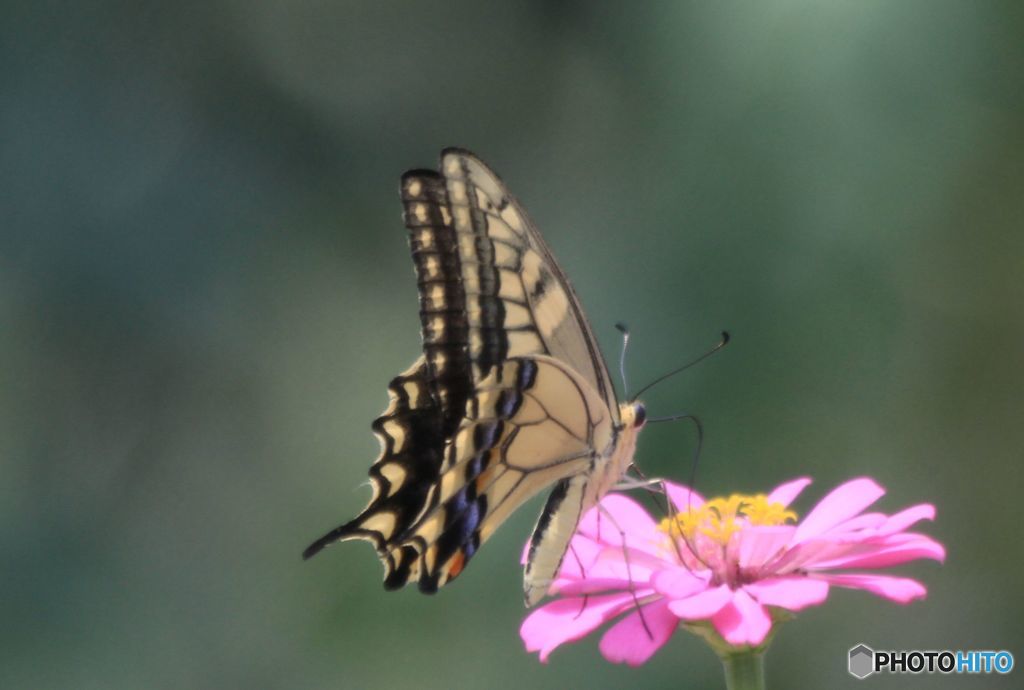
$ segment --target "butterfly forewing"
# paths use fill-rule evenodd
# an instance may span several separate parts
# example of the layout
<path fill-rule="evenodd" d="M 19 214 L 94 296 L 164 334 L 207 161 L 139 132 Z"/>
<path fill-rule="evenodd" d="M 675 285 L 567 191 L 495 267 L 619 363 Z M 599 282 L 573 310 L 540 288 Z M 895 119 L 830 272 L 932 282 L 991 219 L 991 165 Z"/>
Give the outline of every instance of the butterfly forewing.
<path fill-rule="evenodd" d="M 447 440 L 461 422 L 466 401 L 474 391 L 468 348 L 471 321 L 468 302 L 477 300 L 477 294 L 468 293 L 464 280 L 465 270 L 457 234 L 452 226 L 445 180 L 434 171 L 410 171 L 403 176 L 401 192 L 404 206 L 404 220 L 409 232 L 410 248 L 416 272 L 420 303 L 422 346 L 428 371 L 427 382 L 430 393 L 443 414 L 442 433 Z"/>
<path fill-rule="evenodd" d="M 526 298 L 526 309 L 532 317 L 532 324 L 524 325 L 520 310 L 510 309 L 517 318 L 510 320 L 510 342 L 517 346 L 510 355 L 540 352 L 570 363 L 598 391 L 615 416 L 618 412 L 613 387 L 598 346 L 574 290 L 552 255 L 544 240 L 521 206 L 493 171 L 470 152 L 452 148 L 442 152 L 441 164 L 454 214 L 455 227 L 460 234 L 471 231 L 475 237 L 486 238 L 495 248 L 499 268 L 507 269 L 500 275 L 512 283 L 507 290 L 517 293 L 521 285 Z M 516 329 L 535 337 L 515 337 Z"/>

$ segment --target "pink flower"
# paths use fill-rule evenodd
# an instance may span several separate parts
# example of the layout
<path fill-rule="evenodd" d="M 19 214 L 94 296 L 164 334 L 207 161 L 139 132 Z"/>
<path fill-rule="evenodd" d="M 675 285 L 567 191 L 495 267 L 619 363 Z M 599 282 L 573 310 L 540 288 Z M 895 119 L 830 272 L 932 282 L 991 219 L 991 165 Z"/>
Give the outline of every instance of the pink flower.
<path fill-rule="evenodd" d="M 831 586 L 862 589 L 902 604 L 924 597 L 927 589 L 916 580 L 888 575 L 847 571 L 877 569 L 923 558 L 944 560 L 944 546 L 926 536 L 905 530 L 922 519 L 934 519 L 935 506 L 920 503 L 890 516 L 864 511 L 885 493 L 872 479 L 858 478 L 841 485 L 826 496 L 799 522 L 788 506 L 811 481 L 803 477 L 780 486 L 767 495 L 737 495 L 707 501 L 686 487 L 666 483 L 675 515 L 658 523 L 637 503 L 621 494 L 610 494 L 584 516 L 550 593 L 560 597 L 529 614 L 519 631 L 529 651 L 538 651 L 543 662 L 558 645 L 579 639 L 625 612 L 603 635 L 599 648 L 608 661 L 639 665 L 648 660 L 682 623 L 710 626 L 728 645 L 755 647 L 764 643 L 772 627 L 773 616 L 824 602 Z"/>

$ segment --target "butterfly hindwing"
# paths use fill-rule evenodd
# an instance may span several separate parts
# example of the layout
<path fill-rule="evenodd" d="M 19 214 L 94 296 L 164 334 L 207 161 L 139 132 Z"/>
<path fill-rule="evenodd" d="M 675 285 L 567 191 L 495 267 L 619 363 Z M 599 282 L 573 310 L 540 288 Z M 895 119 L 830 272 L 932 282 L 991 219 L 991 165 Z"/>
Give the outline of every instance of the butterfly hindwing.
<path fill-rule="evenodd" d="M 429 392 L 429 377 L 425 361 L 422 356 L 406 372 L 394 378 L 388 386 L 390 401 L 388 408 L 371 425 L 381 444 L 381 454 L 369 471 L 373 495 L 367 508 L 357 517 L 320 538 L 305 550 L 303 558 L 310 558 L 329 544 L 347 539 L 363 539 L 372 542 L 385 566 L 385 585 L 392 589 L 405 584 L 417 559 L 417 553 L 409 548 L 395 548 L 396 537 L 407 531 L 424 509 L 432 486 L 441 470 L 447 440 L 442 435 L 443 414 Z"/>
<path fill-rule="evenodd" d="M 540 491 L 563 478 L 585 474 L 608 453 L 614 435 L 608 408 L 591 386 L 579 374 L 552 357 L 540 355 L 508 360 L 479 385 L 467 408 L 467 416 L 449 446 L 440 479 L 432 488 L 427 510 L 404 539 L 421 553 L 420 588 L 432 591 L 458 575 L 479 547 L 516 508 Z"/>
<path fill-rule="evenodd" d="M 561 565 L 578 523 L 584 512 L 596 504 L 601 484 L 588 474 L 579 474 L 560 480 L 549 495 L 530 540 L 524 571 L 524 598 L 527 606 L 532 606 L 545 596 Z"/>

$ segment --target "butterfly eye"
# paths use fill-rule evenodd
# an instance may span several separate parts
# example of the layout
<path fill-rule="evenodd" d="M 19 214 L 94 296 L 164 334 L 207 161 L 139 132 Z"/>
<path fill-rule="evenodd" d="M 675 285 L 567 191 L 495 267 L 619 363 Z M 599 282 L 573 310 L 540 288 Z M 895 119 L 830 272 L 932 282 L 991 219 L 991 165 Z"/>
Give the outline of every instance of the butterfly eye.
<path fill-rule="evenodd" d="M 645 425 L 647 418 L 646 409 L 642 403 L 638 402 L 634 404 L 634 419 L 633 426 L 637 429 L 641 428 Z"/>

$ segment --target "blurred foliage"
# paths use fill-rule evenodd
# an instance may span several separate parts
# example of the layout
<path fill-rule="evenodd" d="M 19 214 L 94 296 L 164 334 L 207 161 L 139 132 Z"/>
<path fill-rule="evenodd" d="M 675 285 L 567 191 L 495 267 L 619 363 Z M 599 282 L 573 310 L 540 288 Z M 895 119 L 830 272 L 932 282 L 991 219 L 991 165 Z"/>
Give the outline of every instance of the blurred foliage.
<path fill-rule="evenodd" d="M 940 518 L 925 529 L 949 546 L 949 563 L 904 569 L 929 584 L 930 598 L 905 609 L 845 590 L 781 630 L 767 662 L 774 687 L 846 687 L 845 650 L 861 641 L 878 648 L 1024 648 L 1021 539 L 1012 535 L 1022 483 L 1024 334 L 1024 89 L 1024 14 L 1019 3 L 905 2 L 812 3 L 288 2 L 127 3 L 4 2 L 0 10 L 0 357 L 0 536 L 4 553 L 0 686 L 14 688 L 717 687 L 718 663 L 697 639 L 681 635 L 640 671 L 601 661 L 595 637 L 558 651 L 546 667 L 522 651 L 519 554 L 538 507 L 517 513 L 453 586 L 435 597 L 381 591 L 378 564 L 367 546 L 346 545 L 304 564 L 298 554 L 310 540 L 363 507 L 367 467 L 378 449 L 367 425 L 385 404 L 384 383 L 418 355 L 416 300 L 396 191 L 403 169 L 433 165 L 443 145 L 468 146 L 497 168 L 537 221 L 580 293 L 607 353 L 617 354 L 616 319 L 634 327 L 630 374 L 641 383 L 705 349 L 727 327 L 735 340 L 725 352 L 650 394 L 650 413 L 696 412 L 708 429 L 698 485 L 704 492 L 759 491 L 800 474 L 816 478 L 803 509 L 839 481 L 867 473 L 889 488 L 883 510 L 934 500 Z M 694 443 L 692 429 L 670 424 L 644 432 L 638 458 L 647 472 L 685 479 Z M 875 687 L 902 687 L 906 679 L 874 678 Z M 1001 687 L 999 678 L 978 677 L 970 687 Z M 932 685 L 951 688 L 960 678 L 928 678 Z"/>

